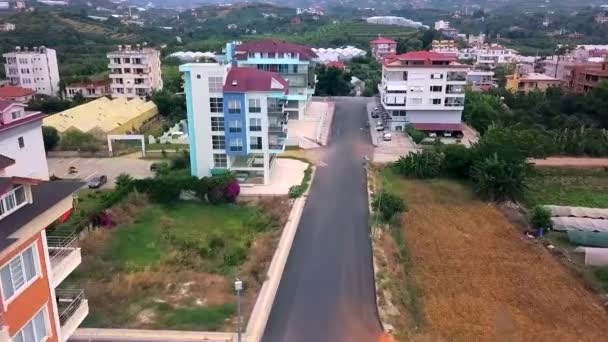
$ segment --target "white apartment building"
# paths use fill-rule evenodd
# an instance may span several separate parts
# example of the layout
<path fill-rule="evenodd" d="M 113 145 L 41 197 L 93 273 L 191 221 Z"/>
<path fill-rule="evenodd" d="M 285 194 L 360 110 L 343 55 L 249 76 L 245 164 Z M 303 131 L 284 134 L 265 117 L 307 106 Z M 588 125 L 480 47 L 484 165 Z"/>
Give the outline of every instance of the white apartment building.
<path fill-rule="evenodd" d="M 518 55 L 517 51 L 502 46 L 498 44 L 483 44 L 470 48 L 462 49 L 457 57 L 462 60 L 470 59 L 474 59 L 476 66 L 492 69 L 501 64 L 510 64 L 515 62 Z"/>
<path fill-rule="evenodd" d="M 66 97 L 71 99 L 78 94 L 80 94 L 85 98 L 98 98 L 103 96 L 107 96 L 111 95 L 111 87 L 110 89 L 111 81 L 109 80 L 99 80 L 97 81 L 85 81 L 72 84 L 66 86 Z"/>
<path fill-rule="evenodd" d="M 446 21 L 440 20 L 434 23 L 434 29 L 438 31 L 441 30 L 445 30 L 450 28 L 450 24 L 449 21 Z"/>
<path fill-rule="evenodd" d="M 134 49 L 129 45 L 119 45 L 118 50 L 108 53 L 110 74 L 111 83 L 110 87 L 112 97 L 124 97 L 131 98 L 138 97 L 143 98 L 147 95 L 151 94 L 153 90 L 159 90 L 163 88 L 161 73 L 160 51 L 152 48 L 141 47 L 139 44 Z"/>
<path fill-rule="evenodd" d="M 458 55 L 459 51 L 457 44 L 454 40 L 433 40 L 432 42 L 432 46 L 431 51 L 442 53 L 447 53 L 451 54 Z"/>
<path fill-rule="evenodd" d="M 249 67 L 232 67 L 215 63 L 192 63 L 179 66 L 184 75 L 190 146 L 191 173 L 194 177 L 204 177 L 222 173 L 228 170 L 235 172 L 240 183 L 269 185 L 276 154 L 284 151 L 287 129 L 288 116 L 283 107 L 288 100 L 289 84 L 280 74 Z"/>
<path fill-rule="evenodd" d="M 385 125 L 392 130 L 403 130 L 406 124 L 411 124 L 422 131 L 462 131 L 461 118 L 464 105 L 468 66 L 457 63 L 454 55 L 440 53 L 429 51 L 417 51 L 389 57 L 384 60 L 382 71 L 382 80 L 379 85 L 379 89 L 382 105 L 390 116 Z"/>
<path fill-rule="evenodd" d="M 10 84 L 33 90 L 40 94 L 55 96 L 59 93 L 59 85 L 60 79 L 56 54 L 56 50 L 40 46 L 40 47 L 27 48 L 16 47 L 15 51 L 2 54 L 5 59 L 5 72 Z"/>

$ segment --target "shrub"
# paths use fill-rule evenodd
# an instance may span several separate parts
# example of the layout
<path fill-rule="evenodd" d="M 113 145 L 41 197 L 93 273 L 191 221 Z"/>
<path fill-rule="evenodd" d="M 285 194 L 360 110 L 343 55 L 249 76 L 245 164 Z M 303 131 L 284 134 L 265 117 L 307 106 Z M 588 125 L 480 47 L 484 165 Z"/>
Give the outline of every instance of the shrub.
<path fill-rule="evenodd" d="M 427 135 L 423 132 L 418 130 L 411 125 L 407 125 L 406 127 L 406 131 L 411 138 L 416 144 L 420 144 L 426 137 Z"/>
<path fill-rule="evenodd" d="M 509 161 L 499 158 L 497 153 L 492 156 L 475 162 L 471 170 L 471 177 L 475 184 L 475 189 L 477 193 L 491 200 L 499 201 L 506 200 L 513 200 L 522 196 L 526 188 L 524 180 L 529 167 L 528 162 L 513 160 Z"/>
<path fill-rule="evenodd" d="M 552 226 L 551 214 L 549 210 L 542 206 L 538 205 L 533 208 L 530 215 L 530 223 L 533 228 L 551 228 Z"/>
<path fill-rule="evenodd" d="M 57 129 L 51 126 L 42 126 L 42 132 L 44 145 L 45 149 L 47 152 L 53 150 L 58 144 L 60 140 L 60 137 L 58 132 Z"/>
<path fill-rule="evenodd" d="M 406 205 L 402 198 L 392 193 L 383 191 L 372 201 L 372 208 L 379 213 L 381 217 L 385 222 L 389 222 L 392 218 L 401 213 L 407 211 Z"/>
<path fill-rule="evenodd" d="M 442 146 L 437 150 L 444 154 L 442 167 L 445 173 L 451 176 L 455 176 L 461 178 L 468 178 L 473 161 L 473 151 L 463 145 L 457 144 L 448 144 Z"/>
<path fill-rule="evenodd" d="M 120 175 L 116 177 L 115 182 L 117 191 L 118 190 L 123 190 L 121 189 L 129 190 L 132 188 L 133 184 L 133 179 L 130 175 L 125 173 L 121 173 Z"/>
<path fill-rule="evenodd" d="M 171 169 L 175 170 L 178 169 L 187 169 L 190 165 L 190 158 L 189 151 L 185 150 L 182 151 L 171 158 Z"/>
<path fill-rule="evenodd" d="M 92 134 L 83 132 L 75 128 L 70 128 L 64 133 L 60 140 L 60 145 L 61 149 L 66 150 L 76 150 L 81 151 L 94 152 L 98 151 L 103 143 Z"/>
<path fill-rule="evenodd" d="M 301 196 L 305 191 L 306 190 L 304 186 L 300 185 L 294 185 L 289 188 L 288 194 L 289 198 L 296 198 Z"/>
<path fill-rule="evenodd" d="M 433 150 L 426 150 L 416 153 L 412 153 L 412 152 L 405 157 L 402 156 L 394 165 L 398 173 L 404 176 L 419 178 L 432 178 L 438 176 L 442 170 L 442 165 L 444 157 L 443 154 Z"/>

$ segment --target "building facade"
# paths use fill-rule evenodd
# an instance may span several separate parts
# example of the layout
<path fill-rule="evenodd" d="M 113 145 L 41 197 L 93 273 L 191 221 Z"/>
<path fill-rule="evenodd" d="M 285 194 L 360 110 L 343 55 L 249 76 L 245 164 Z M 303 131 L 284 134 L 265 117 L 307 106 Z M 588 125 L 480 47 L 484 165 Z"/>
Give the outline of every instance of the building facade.
<path fill-rule="evenodd" d="M 518 55 L 516 51 L 497 44 L 482 44 L 473 47 L 460 50 L 458 58 L 462 60 L 474 60 L 476 66 L 488 69 L 494 69 L 498 65 L 515 63 Z"/>
<path fill-rule="evenodd" d="M 58 95 L 59 91 L 59 84 L 60 80 L 56 54 L 56 50 L 41 46 L 30 49 L 26 47 L 22 49 L 18 47 L 12 52 L 4 53 L 5 63 L 5 73 L 11 85 L 27 88 L 33 90 L 37 93 L 52 96 Z"/>
<path fill-rule="evenodd" d="M 101 80 L 99 81 L 93 81 L 81 82 L 73 84 L 66 86 L 66 97 L 71 99 L 77 94 L 81 94 L 85 98 L 98 98 L 104 96 L 111 96 L 111 80 Z"/>
<path fill-rule="evenodd" d="M 138 97 L 143 98 L 151 93 L 155 90 L 159 90 L 163 88 L 161 73 L 160 51 L 152 48 L 142 47 L 138 45 L 134 48 L 129 45 L 119 45 L 118 50 L 108 53 L 109 64 L 111 85 L 110 86 L 112 97 L 124 97 L 131 98 Z"/>
<path fill-rule="evenodd" d="M 0 172 L 0 176 L 7 175 L 17 175 L 21 177 L 33 178 L 45 180 L 49 180 L 49 174 L 41 129 L 43 116 L 40 112 L 35 112 L 25 111 L 25 104 L 3 100 L 0 100 L 0 154 L 14 161 Z"/>
<path fill-rule="evenodd" d="M 194 63 L 180 66 L 180 70 L 184 73 L 186 92 L 192 175 L 198 177 L 210 176 L 230 170 L 236 173 L 238 180 L 243 183 L 269 184 L 276 153 L 284 152 L 288 116 L 284 110 L 284 104 L 288 102 L 289 83 L 277 73 L 245 67 L 235 67 L 213 63 Z"/>
<path fill-rule="evenodd" d="M 433 40 L 432 42 L 432 46 L 431 51 L 442 53 L 446 53 L 453 54 L 456 56 L 458 55 L 459 51 L 457 44 L 454 40 Z"/>
<path fill-rule="evenodd" d="M 496 87 L 496 83 L 494 79 L 495 74 L 493 71 L 469 70 L 467 74 L 467 83 L 473 91 L 487 91 L 492 89 Z"/>
<path fill-rule="evenodd" d="M 378 37 L 370 42 L 370 45 L 372 56 L 378 60 L 380 60 L 386 56 L 396 54 L 397 52 L 397 42 L 394 40 L 382 37 Z"/>
<path fill-rule="evenodd" d="M 542 91 L 546 91 L 549 87 L 556 86 L 560 86 L 562 82 L 558 79 L 553 77 L 538 73 L 528 73 L 522 74 L 518 72 L 512 75 L 506 76 L 506 84 L 505 88 L 513 92 L 522 92 L 526 93 L 537 90 Z"/>
<path fill-rule="evenodd" d="M 588 92 L 598 86 L 601 81 L 608 81 L 608 62 L 604 62 L 600 64 L 592 63 L 588 63 L 585 65 L 577 65 L 568 69 L 568 73 L 566 75 L 566 81 L 564 85 L 568 91 L 580 94 Z"/>
<path fill-rule="evenodd" d="M 289 82 L 289 92 L 286 98 L 284 109 L 292 119 L 302 119 L 315 91 L 316 79 L 314 67 L 317 56 L 313 50 L 306 46 L 289 43 L 283 41 L 270 39 L 243 43 L 228 43 L 226 47 L 227 61 L 240 67 L 246 67 L 278 73 L 281 77 Z"/>
<path fill-rule="evenodd" d="M 427 51 L 417 51 L 389 57 L 384 60 L 382 71 L 382 80 L 379 86 L 381 102 L 385 110 L 389 113 L 390 117 L 385 124 L 393 130 L 403 130 L 406 124 L 411 124 L 421 130 L 444 131 L 461 131 L 461 116 L 464 105 L 468 66 L 457 63 L 453 55 Z"/>

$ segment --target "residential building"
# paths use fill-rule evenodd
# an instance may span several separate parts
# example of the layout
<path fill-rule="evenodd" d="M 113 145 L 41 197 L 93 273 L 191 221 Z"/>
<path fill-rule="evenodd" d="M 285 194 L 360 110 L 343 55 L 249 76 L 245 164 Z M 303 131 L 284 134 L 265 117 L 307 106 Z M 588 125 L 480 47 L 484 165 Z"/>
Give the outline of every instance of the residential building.
<path fill-rule="evenodd" d="M 498 44 L 482 44 L 471 48 L 463 49 L 460 52 L 458 58 L 462 60 L 472 59 L 475 60 L 475 65 L 487 69 L 494 69 L 497 65 L 504 64 L 510 64 L 515 62 L 518 55 L 516 51 L 512 49 L 506 48 Z"/>
<path fill-rule="evenodd" d="M 81 94 L 85 98 L 98 98 L 103 96 L 107 96 L 111 95 L 111 80 L 98 80 L 96 81 L 85 81 L 72 84 L 66 86 L 66 97 L 71 99 L 77 94 Z"/>
<path fill-rule="evenodd" d="M 537 90 L 544 91 L 548 88 L 552 86 L 560 86 L 561 82 L 559 79 L 539 73 L 532 72 L 523 74 L 518 72 L 512 75 L 508 75 L 506 78 L 506 84 L 505 88 L 513 92 L 523 92 L 527 93 L 531 91 Z"/>
<path fill-rule="evenodd" d="M 37 93 L 52 96 L 56 96 L 59 92 L 59 84 L 60 80 L 56 54 L 56 50 L 41 46 L 39 47 L 33 47 L 31 50 L 27 47 L 24 48 L 16 47 L 15 51 L 2 54 L 5 59 L 5 72 L 7 77 L 12 85 L 33 90 Z"/>
<path fill-rule="evenodd" d="M 122 97 L 131 98 L 138 97 L 143 98 L 151 93 L 155 90 L 159 90 L 163 88 L 161 73 L 160 51 L 152 48 L 143 47 L 138 45 L 134 48 L 129 45 L 119 45 L 118 50 L 108 53 L 110 74 L 111 84 L 110 86 L 112 97 Z"/>
<path fill-rule="evenodd" d="M 496 87 L 496 84 L 494 80 L 494 75 L 495 75 L 493 71 L 471 70 L 467 74 L 467 83 L 473 91 L 487 91 L 492 89 Z"/>
<path fill-rule="evenodd" d="M 373 57 L 374 57 L 378 60 L 380 60 L 386 56 L 393 55 L 397 53 L 397 42 L 394 40 L 382 37 L 378 37 L 370 42 L 371 52 Z"/>
<path fill-rule="evenodd" d="M 438 31 L 441 30 L 449 29 L 450 27 L 450 23 L 447 21 L 440 20 L 434 23 L 434 29 Z"/>
<path fill-rule="evenodd" d="M 590 63 L 583 65 L 572 66 L 567 75 L 566 89 L 572 92 L 580 94 L 585 93 L 598 86 L 599 83 L 603 81 L 608 81 L 608 62 L 604 62 L 600 64 Z"/>
<path fill-rule="evenodd" d="M 0 154 L 5 157 L 14 161 L 3 167 L 4 171 L 0 171 L 0 176 L 13 175 L 21 177 L 33 178 L 45 180 L 49 179 L 49 173 L 46 161 L 45 152 L 41 129 L 43 114 L 39 112 L 26 111 L 24 104 L 16 102 L 4 100 L 0 100 Z M 0 185 L 0 194 L 2 188 Z"/>
<path fill-rule="evenodd" d="M 393 130 L 403 130 L 406 124 L 411 124 L 421 130 L 432 131 L 462 131 L 461 120 L 465 97 L 465 88 L 469 66 L 458 63 L 454 55 L 428 51 L 417 51 L 388 57 L 384 60 L 382 68 L 382 80 L 379 86 L 381 103 L 390 116 L 385 124 Z"/>
<path fill-rule="evenodd" d="M 485 43 L 486 35 L 482 33 L 478 33 L 480 34 L 476 36 L 477 35 L 470 34 L 467 39 L 468 44 L 473 45 L 480 45 Z"/>
<path fill-rule="evenodd" d="M 180 70 L 184 72 L 190 146 L 191 174 L 197 177 L 209 176 L 230 170 L 236 173 L 238 180 L 243 183 L 256 183 L 269 184 L 272 170 L 276 154 L 284 151 L 287 129 L 288 116 L 283 107 L 290 92 L 289 83 L 280 74 L 253 68 L 223 65 L 215 63 L 193 63 L 180 66 Z"/>
<path fill-rule="evenodd" d="M 446 53 L 453 54 L 457 56 L 459 52 L 458 46 L 454 40 L 433 40 L 432 42 L 432 46 L 431 51 L 442 53 Z"/>
<path fill-rule="evenodd" d="M 33 98 L 36 93 L 35 91 L 31 89 L 14 86 L 6 85 L 8 86 L 0 86 L 0 100 L 5 100 L 18 102 L 23 103 L 27 103 Z"/>
<path fill-rule="evenodd" d="M 226 48 L 227 54 L 227 62 L 242 67 L 248 67 L 278 73 L 281 77 L 289 82 L 289 91 L 286 98 L 287 102 L 284 107 L 290 118 L 297 119 L 303 118 L 307 107 L 315 90 L 316 79 L 314 67 L 317 56 L 312 49 L 306 46 L 289 43 L 283 41 L 267 39 L 245 43 L 228 43 Z"/>
<path fill-rule="evenodd" d="M 15 24 L 10 23 L 6 22 L 7 23 L 0 24 L 0 32 L 5 32 L 14 31 L 16 28 Z"/>

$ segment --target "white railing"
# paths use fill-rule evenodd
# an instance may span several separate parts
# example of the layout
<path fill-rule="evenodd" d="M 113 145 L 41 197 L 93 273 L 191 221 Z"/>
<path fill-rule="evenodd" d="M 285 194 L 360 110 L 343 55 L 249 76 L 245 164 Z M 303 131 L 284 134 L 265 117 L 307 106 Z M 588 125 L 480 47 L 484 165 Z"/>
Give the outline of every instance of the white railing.
<path fill-rule="evenodd" d="M 47 242 L 52 274 L 52 285 L 55 287 L 59 285 L 67 276 L 73 272 L 76 267 L 82 262 L 81 251 L 78 245 L 78 237 L 74 234 L 69 235 L 53 235 L 47 236 Z"/>
<path fill-rule="evenodd" d="M 67 341 L 89 313 L 88 303 L 83 290 L 77 289 L 56 289 L 55 294 L 56 294 L 61 332 L 62 342 Z"/>

